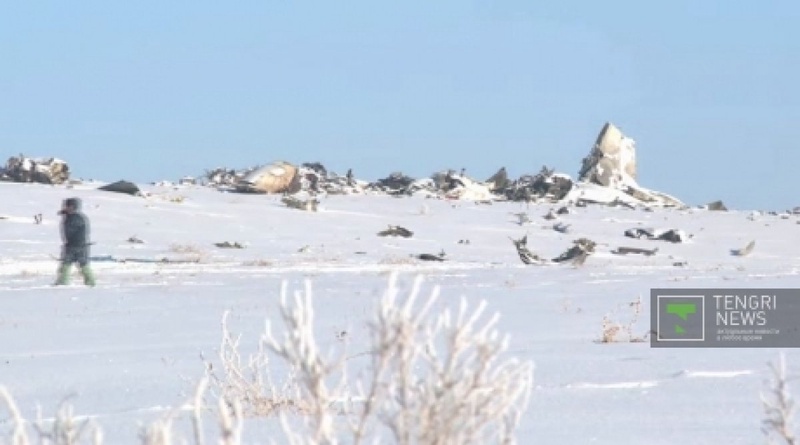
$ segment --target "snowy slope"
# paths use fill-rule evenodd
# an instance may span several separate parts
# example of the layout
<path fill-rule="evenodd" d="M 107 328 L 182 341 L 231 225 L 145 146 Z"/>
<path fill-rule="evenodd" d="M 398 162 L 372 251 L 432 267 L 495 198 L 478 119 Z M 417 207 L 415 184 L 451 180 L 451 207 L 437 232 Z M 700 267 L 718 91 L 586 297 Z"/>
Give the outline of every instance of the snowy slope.
<path fill-rule="evenodd" d="M 71 396 L 78 413 L 97 416 L 110 443 L 135 443 L 139 424 L 182 402 L 203 370 L 200 353 L 214 357 L 222 311 L 232 310 L 231 327 L 255 342 L 266 318 L 275 317 L 281 280 L 299 288 L 305 278 L 312 277 L 321 336 L 347 330 L 355 352 L 367 342 L 364 322 L 385 287 L 389 271 L 401 271 L 408 286 L 415 274 L 425 274 L 427 286 L 442 286 L 441 307 L 464 296 L 473 301 L 488 299 L 490 309 L 502 313 L 500 328 L 512 335 L 512 354 L 536 362 L 535 387 L 531 406 L 522 422 L 520 443 L 599 444 L 749 444 L 761 441 L 759 392 L 776 349 L 651 349 L 648 343 L 598 343 L 604 315 L 625 323 L 632 317 L 628 304 L 641 295 L 645 309 L 635 327 L 639 334 L 649 330 L 648 292 L 655 287 L 800 287 L 797 217 L 762 216 L 750 221 L 745 213 L 662 209 L 649 212 L 595 206 L 577 209 L 559 220 L 572 225 L 569 235 L 551 230 L 553 222 L 542 219 L 552 206 L 513 203 L 477 204 L 470 202 L 378 196 L 331 196 L 323 199 L 319 213 L 288 209 L 274 196 L 228 194 L 198 187 L 147 187 L 147 198 L 96 191 L 94 185 L 73 188 L 0 183 L 0 384 L 10 387 L 26 417 L 34 418 L 37 404 L 50 414 L 64 397 Z M 80 195 L 91 221 L 97 288 L 52 288 L 60 242 L 56 213 L 63 198 Z M 554 258 L 581 236 L 599 242 L 598 251 L 579 269 L 569 265 L 523 266 L 508 238 L 527 234 L 531 251 Z M 690 243 L 680 244 L 624 238 L 623 231 L 635 227 L 677 228 L 694 235 Z M 620 246 L 660 248 L 656 256 L 615 256 L 609 251 Z M 376 233 L 393 223 L 415 231 L 411 239 L 377 237 Z M 447 252 L 448 262 L 432 263 L 411 259 L 410 254 Z M 729 253 L 755 239 L 758 245 L 750 257 L 734 257 Z M 519 226 L 511 213 L 528 211 L 534 224 Z M 214 242 L 242 242 L 246 249 L 219 249 Z M 270 430 L 269 421 L 247 430 L 254 434 Z M 800 355 L 788 350 L 788 361 L 800 367 Z M 146 243 L 133 245 L 125 240 L 135 235 Z M 33 214 L 44 214 L 42 225 L 33 224 Z"/>

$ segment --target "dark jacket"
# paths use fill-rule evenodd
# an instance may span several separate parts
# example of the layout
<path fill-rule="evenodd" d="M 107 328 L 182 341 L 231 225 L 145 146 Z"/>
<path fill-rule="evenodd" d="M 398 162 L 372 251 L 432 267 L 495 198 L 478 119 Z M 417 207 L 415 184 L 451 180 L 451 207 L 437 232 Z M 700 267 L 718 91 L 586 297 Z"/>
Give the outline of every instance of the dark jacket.
<path fill-rule="evenodd" d="M 90 231 L 88 218 L 80 211 L 80 200 L 76 198 L 71 198 L 70 200 L 75 206 L 77 210 L 73 213 L 65 213 L 62 220 L 61 225 L 62 239 L 66 248 L 85 248 L 89 243 L 89 235 Z"/>

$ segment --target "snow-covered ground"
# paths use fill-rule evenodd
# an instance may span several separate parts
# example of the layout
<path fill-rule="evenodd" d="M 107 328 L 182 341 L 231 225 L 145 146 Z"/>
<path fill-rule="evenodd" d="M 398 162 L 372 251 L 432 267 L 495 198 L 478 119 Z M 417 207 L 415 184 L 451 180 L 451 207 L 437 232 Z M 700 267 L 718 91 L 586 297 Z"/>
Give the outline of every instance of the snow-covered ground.
<path fill-rule="evenodd" d="M 800 287 L 799 219 L 764 215 L 748 220 L 749 213 L 658 209 L 653 212 L 596 206 L 578 209 L 559 219 L 572 226 L 569 234 L 552 231 L 553 222 L 540 217 L 556 206 L 513 203 L 478 204 L 470 202 L 378 196 L 331 196 L 323 199 L 318 213 L 287 209 L 276 196 L 229 194 L 194 186 L 175 188 L 141 186 L 151 194 L 147 198 L 97 191 L 94 186 L 61 187 L 0 183 L 0 384 L 10 388 L 26 418 L 35 418 L 37 405 L 48 416 L 66 396 L 79 413 L 96 417 L 109 443 L 135 443 L 139 426 L 184 401 L 203 372 L 201 353 L 213 358 L 220 341 L 220 318 L 225 310 L 231 310 L 230 327 L 252 348 L 267 318 L 276 318 L 281 281 L 299 289 L 306 278 L 312 278 L 320 337 L 332 343 L 345 330 L 354 352 L 367 343 L 365 322 L 386 286 L 389 273 L 398 270 L 406 287 L 417 274 L 424 274 L 426 287 L 441 286 L 440 307 L 464 297 L 471 301 L 488 300 L 490 310 L 501 313 L 499 328 L 511 335 L 511 354 L 535 363 L 535 388 L 520 430 L 520 444 L 750 444 L 762 442 L 760 392 L 768 375 L 766 363 L 775 359 L 780 351 L 764 349 L 652 349 L 648 343 L 599 343 L 604 315 L 626 324 L 634 316 L 629 304 L 641 296 L 645 309 L 634 326 L 637 335 L 649 331 L 649 289 L 663 287 Z M 60 245 L 57 211 L 63 198 L 79 195 L 92 224 L 93 255 L 98 287 L 52 287 Z M 598 242 L 598 251 L 579 269 L 570 265 L 524 266 L 508 237 L 518 238 L 527 233 L 530 250 L 546 257 L 557 256 L 581 236 Z M 692 242 L 681 244 L 625 238 L 622 232 L 633 227 L 676 228 L 694 235 Z M 660 248 L 655 256 L 616 256 L 609 252 L 619 246 Z M 381 238 L 375 234 L 392 223 L 414 231 L 413 238 Z M 446 252 L 447 262 L 416 261 L 410 254 Z M 756 250 L 747 257 L 733 257 L 729 251 L 756 239 Z M 520 227 L 511 213 L 529 212 L 534 223 Z M 213 244 L 226 241 L 244 243 L 245 249 L 220 249 Z M 800 354 L 787 350 L 788 364 L 800 366 Z M 43 224 L 34 224 L 33 214 L 44 214 Z M 126 242 L 132 235 L 142 239 L 143 245 Z M 187 262 L 162 263 L 162 258 Z"/>

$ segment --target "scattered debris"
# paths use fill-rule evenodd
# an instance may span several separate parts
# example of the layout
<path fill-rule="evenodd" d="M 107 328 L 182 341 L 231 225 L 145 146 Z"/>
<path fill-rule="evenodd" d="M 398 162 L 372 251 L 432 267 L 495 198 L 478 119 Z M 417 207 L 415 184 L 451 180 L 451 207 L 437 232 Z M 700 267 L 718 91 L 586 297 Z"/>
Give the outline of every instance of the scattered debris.
<path fill-rule="evenodd" d="M 207 170 L 203 176 L 203 179 L 206 184 L 213 187 L 223 189 L 223 188 L 234 189 L 243 178 L 259 167 L 253 167 L 245 169 L 238 170 L 223 168 L 216 168 L 211 170 Z"/>
<path fill-rule="evenodd" d="M 136 235 L 129 237 L 127 241 L 128 243 L 137 244 L 144 244 L 144 241 L 135 236 Z"/>
<path fill-rule="evenodd" d="M 414 179 L 399 172 L 393 172 L 388 177 L 381 179 L 369 185 L 370 189 L 382 191 L 391 195 L 410 194 L 408 189 L 415 181 Z"/>
<path fill-rule="evenodd" d="M 547 220 L 554 220 L 558 218 L 558 217 L 552 209 L 550 209 L 550 210 L 543 218 Z"/>
<path fill-rule="evenodd" d="M 686 261 L 679 261 L 673 263 L 673 266 L 678 267 L 684 267 L 688 265 L 688 262 Z"/>
<path fill-rule="evenodd" d="M 413 237 L 413 232 L 403 227 L 399 226 L 395 226 L 389 225 L 388 229 L 381 231 L 377 235 L 382 237 L 391 236 L 397 236 L 407 238 Z"/>
<path fill-rule="evenodd" d="M 728 209 L 721 200 L 717 200 L 706 205 L 706 209 L 710 211 L 728 211 Z"/>
<path fill-rule="evenodd" d="M 552 259 L 553 262 L 559 263 L 569 261 L 574 261 L 583 264 L 586 258 L 595 251 L 596 243 L 586 238 L 582 238 L 572 241 L 574 245 L 569 249 L 556 258 Z"/>
<path fill-rule="evenodd" d="M 624 232 L 625 236 L 638 239 L 644 238 L 651 240 L 661 240 L 678 243 L 687 241 L 691 236 L 686 235 L 683 231 L 674 229 L 656 229 L 634 228 L 633 229 L 629 229 Z"/>
<path fill-rule="evenodd" d="M 613 200 L 613 201 L 609 203 L 609 206 L 614 207 L 624 207 L 631 210 L 636 210 L 637 206 L 632 203 L 623 200 L 618 197 Z"/>
<path fill-rule="evenodd" d="M 103 256 L 95 256 L 91 257 L 91 262 L 105 262 L 124 263 L 165 264 L 193 264 L 200 263 L 200 258 L 182 259 L 174 259 L 166 257 L 150 259 L 146 258 L 118 258 L 111 255 L 105 255 Z"/>
<path fill-rule="evenodd" d="M 578 254 L 569 262 L 576 267 L 582 266 L 583 265 L 590 254 L 590 253 L 586 252 L 582 252 Z"/>
<path fill-rule="evenodd" d="M 520 213 L 510 213 L 518 218 L 517 223 L 517 224 L 521 226 L 526 224 L 530 224 L 532 221 L 527 213 L 522 212 Z"/>
<path fill-rule="evenodd" d="M 533 253 L 528 249 L 527 244 L 527 234 L 518 240 L 510 238 L 515 247 L 520 258 L 523 263 L 527 265 L 536 264 L 542 264 L 546 262 L 546 260 Z"/>
<path fill-rule="evenodd" d="M 470 245 L 470 240 L 468 239 L 462 239 L 458 241 L 458 244 L 461 244 Z"/>
<path fill-rule="evenodd" d="M 485 182 L 477 181 L 466 176 L 463 169 L 458 174 L 453 170 L 435 173 L 431 177 L 415 180 L 398 172 L 368 185 L 368 189 L 394 196 L 407 196 L 416 194 L 447 199 L 469 200 L 481 204 L 490 204 L 499 199 L 515 201 L 529 201 L 541 199 L 548 199 L 555 202 L 563 198 L 569 191 L 573 182 L 568 176 L 555 173 L 545 167 L 536 175 L 525 175 L 514 181 L 509 181 L 507 171 L 502 168 Z"/>
<path fill-rule="evenodd" d="M 450 174 L 448 179 L 449 183 L 448 188 L 444 190 L 444 198 L 449 199 L 455 199 L 471 201 L 475 201 L 476 203 L 489 204 L 497 197 L 488 187 L 482 183 L 473 180 L 462 174 L 458 175 Z"/>
<path fill-rule="evenodd" d="M 749 255 L 754 250 L 755 244 L 755 240 L 754 240 L 749 243 L 743 248 L 739 249 L 735 249 L 731 250 L 731 254 L 735 256 L 741 256 L 743 257 Z"/>
<path fill-rule="evenodd" d="M 122 180 L 116 182 L 102 186 L 98 188 L 100 190 L 112 192 L 128 194 L 134 196 L 141 195 L 141 192 L 137 185 L 131 182 Z"/>
<path fill-rule="evenodd" d="M 544 165 L 536 175 L 524 175 L 509 184 L 503 190 L 497 190 L 497 192 L 502 194 L 507 200 L 528 202 L 536 200 L 555 202 L 563 200 L 572 189 L 573 185 L 573 181 L 568 175 L 557 173 Z"/>
<path fill-rule="evenodd" d="M 527 265 L 535 264 L 560 263 L 570 262 L 576 266 L 582 265 L 588 256 L 595 252 L 596 243 L 590 240 L 583 238 L 573 241 L 573 246 L 569 249 L 557 257 L 550 260 L 545 259 L 530 251 L 527 246 L 527 235 L 518 240 L 510 238 L 515 247 L 522 262 Z"/>
<path fill-rule="evenodd" d="M 263 166 L 239 170 L 219 168 L 206 172 L 203 178 L 205 184 L 219 188 L 252 193 L 282 193 L 295 194 L 303 190 L 313 196 L 319 193 L 342 194 L 373 192 L 396 197 L 403 197 L 417 194 L 431 198 L 474 201 L 479 204 L 490 204 L 497 201 L 568 203 L 580 207 L 593 203 L 634 208 L 643 204 L 645 208 L 656 206 L 687 207 L 682 202 L 668 195 L 643 188 L 637 184 L 637 174 L 635 141 L 627 137 L 611 123 L 605 123 L 590 152 L 582 161 L 578 182 L 544 165 L 537 174 L 524 174 L 515 180 L 511 179 L 506 168 L 502 167 L 484 182 L 467 177 L 464 169 L 442 171 L 425 178 L 415 179 L 400 172 L 394 172 L 382 179 L 372 182 L 356 180 L 350 168 L 344 176 L 339 176 L 318 162 L 307 162 L 298 166 L 282 161 Z M 558 209 L 557 214 L 569 214 L 569 208 L 565 206 Z M 191 183 L 192 177 L 181 178 L 181 183 Z"/>
<path fill-rule="evenodd" d="M 440 261 L 438 262 L 445 261 L 445 258 L 446 254 L 443 250 L 438 254 L 437 255 L 425 253 L 417 255 L 415 255 L 416 258 L 420 260 L 427 261 Z"/>
<path fill-rule="evenodd" d="M 552 226 L 553 230 L 554 230 L 561 233 L 568 233 L 570 230 L 571 225 L 569 224 L 561 223 L 557 223 Z"/>
<path fill-rule="evenodd" d="M 647 256 L 651 256 L 656 254 L 659 249 L 657 248 L 651 249 L 647 249 L 631 247 L 619 247 L 615 250 L 611 251 L 611 253 L 619 255 L 635 254 L 639 254 Z"/>
<path fill-rule="evenodd" d="M 316 212 L 319 201 L 314 198 L 306 200 L 302 200 L 295 197 L 289 196 L 284 196 L 281 200 L 287 207 L 300 210 L 311 211 Z"/>
<path fill-rule="evenodd" d="M 298 253 L 305 253 L 310 251 L 311 250 L 311 246 L 309 245 L 305 245 L 297 250 Z"/>
<path fill-rule="evenodd" d="M 5 167 L 0 167 L 0 181 L 22 182 L 27 183 L 58 184 L 68 182 L 70 173 L 68 164 L 64 161 L 56 158 L 28 158 L 21 154 L 16 157 L 10 157 L 7 162 Z"/>
<path fill-rule="evenodd" d="M 219 243 L 214 243 L 215 246 L 219 248 L 228 248 L 243 249 L 244 247 L 245 246 L 237 242 L 232 243 L 227 241 Z"/>
<path fill-rule="evenodd" d="M 559 208 L 556 213 L 559 215 L 563 215 L 570 214 L 571 212 L 569 208 L 565 206 L 564 206 L 560 208 Z"/>
<path fill-rule="evenodd" d="M 501 167 L 497 172 L 485 181 L 491 192 L 498 192 L 506 189 L 513 183 L 508 179 L 508 175 L 505 167 Z"/>

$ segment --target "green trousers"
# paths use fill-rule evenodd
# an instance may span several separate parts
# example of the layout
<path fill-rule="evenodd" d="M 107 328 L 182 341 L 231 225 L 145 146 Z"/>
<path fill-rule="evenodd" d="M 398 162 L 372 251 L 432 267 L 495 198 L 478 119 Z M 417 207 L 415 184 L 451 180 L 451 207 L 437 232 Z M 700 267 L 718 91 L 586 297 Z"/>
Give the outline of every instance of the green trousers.
<path fill-rule="evenodd" d="M 62 263 L 59 267 L 55 285 L 66 285 L 70 283 L 71 263 Z M 84 284 L 88 286 L 96 286 L 96 281 L 93 272 L 88 264 L 81 267 L 80 271 L 83 277 Z"/>

